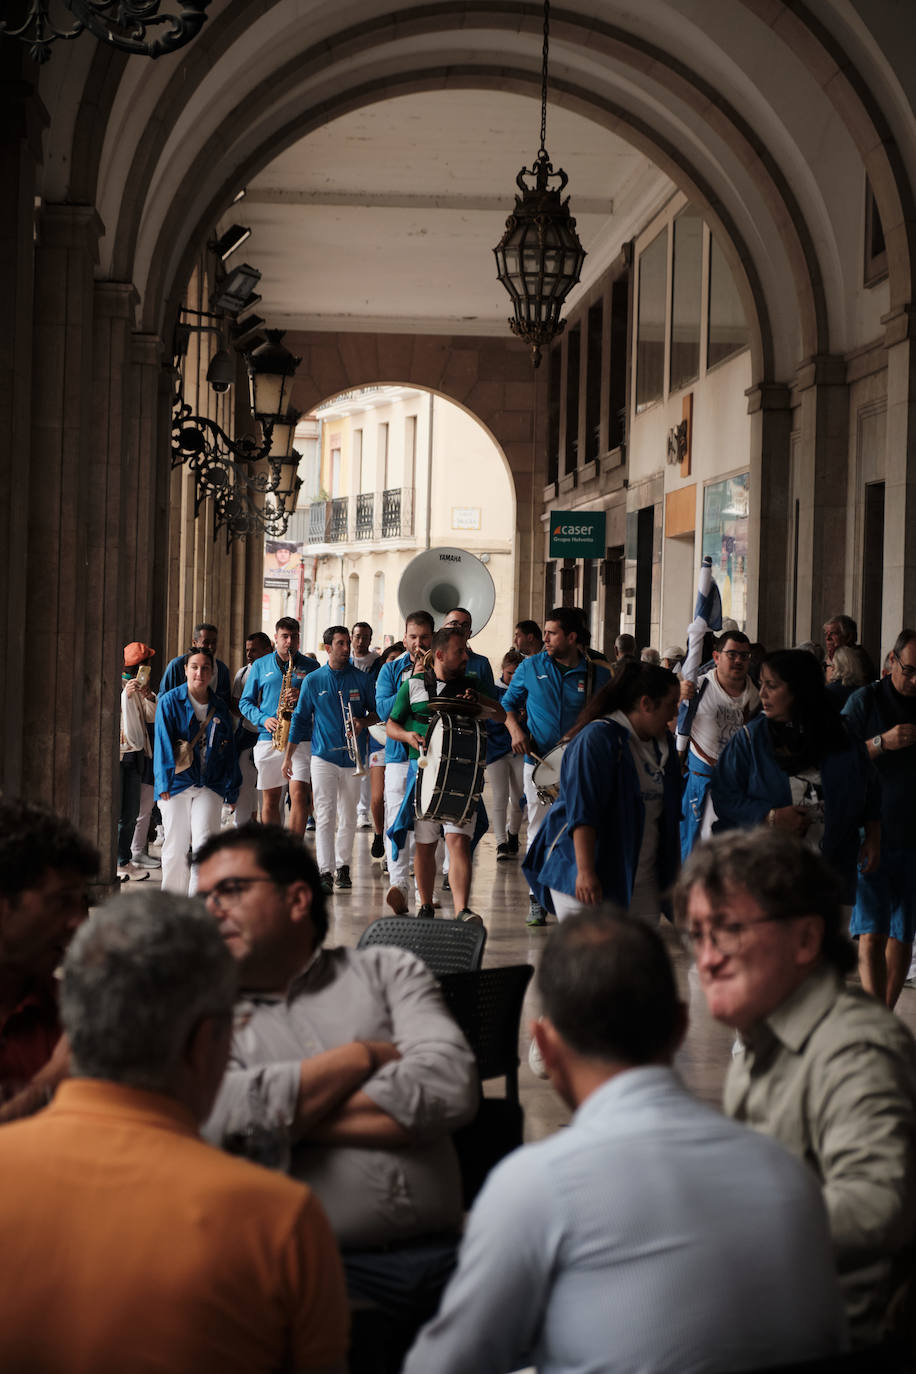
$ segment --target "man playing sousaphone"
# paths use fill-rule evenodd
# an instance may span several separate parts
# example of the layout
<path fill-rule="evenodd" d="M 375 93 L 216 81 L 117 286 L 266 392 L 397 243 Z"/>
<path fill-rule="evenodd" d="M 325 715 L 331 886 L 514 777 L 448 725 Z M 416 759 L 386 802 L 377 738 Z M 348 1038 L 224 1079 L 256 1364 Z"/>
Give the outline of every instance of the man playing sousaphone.
<path fill-rule="evenodd" d="M 467 703 L 469 715 L 485 714 L 494 721 L 503 722 L 506 714 L 497 703 L 481 693 L 479 680 L 466 674 L 468 655 L 464 633 L 454 628 L 444 627 L 433 636 L 431 651 L 424 662 L 424 669 L 401 685 L 385 726 L 389 737 L 406 745 L 415 768 L 421 756 L 440 699 Z M 447 822 L 442 825 L 450 857 L 449 880 L 456 918 L 481 925 L 481 917 L 470 909 L 471 843 L 475 828 L 476 814 L 462 824 Z M 430 918 L 436 915 L 432 903 L 435 878 L 435 853 L 440 831 L 440 821 L 417 818 L 413 821 L 415 843 L 415 873 L 420 902 L 418 916 Z M 402 815 L 391 829 L 399 829 L 404 811 Z M 408 789 L 408 803 L 414 792 Z"/>

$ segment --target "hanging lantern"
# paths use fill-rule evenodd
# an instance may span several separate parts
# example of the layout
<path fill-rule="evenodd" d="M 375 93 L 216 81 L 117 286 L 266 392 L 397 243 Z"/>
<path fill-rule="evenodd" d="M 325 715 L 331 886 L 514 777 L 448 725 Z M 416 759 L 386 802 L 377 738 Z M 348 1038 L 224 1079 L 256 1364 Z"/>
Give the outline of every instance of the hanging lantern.
<path fill-rule="evenodd" d="M 586 254 L 578 238 L 574 218 L 570 215 L 568 198 L 560 199 L 569 179 L 562 169 L 554 171 L 545 146 L 549 39 L 549 0 L 545 0 L 542 71 L 540 148 L 532 168 L 522 168 L 515 180 L 522 194 L 516 196 L 514 212 L 507 218 L 505 235 L 494 250 L 498 278 L 512 298 L 514 316 L 508 320 L 511 330 L 530 345 L 534 367 L 540 364 L 541 349 L 566 328 L 559 316 L 568 293 L 578 283 Z M 534 178 L 534 185 L 528 185 L 525 178 Z"/>

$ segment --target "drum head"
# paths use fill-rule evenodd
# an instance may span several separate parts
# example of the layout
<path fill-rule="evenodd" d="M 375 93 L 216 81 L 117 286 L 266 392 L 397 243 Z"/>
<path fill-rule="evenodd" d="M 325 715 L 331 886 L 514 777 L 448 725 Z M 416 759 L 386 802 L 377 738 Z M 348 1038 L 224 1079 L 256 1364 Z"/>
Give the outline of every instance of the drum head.
<path fill-rule="evenodd" d="M 535 786 L 543 788 L 559 785 L 562 760 L 566 745 L 560 744 L 551 749 L 535 767 L 532 774 L 532 780 Z"/>
<path fill-rule="evenodd" d="M 427 766 L 419 772 L 419 802 L 418 813 L 422 815 L 432 808 L 436 790 L 443 749 L 444 733 L 449 723 L 447 717 L 437 717 L 431 725 L 426 737 L 426 750 Z"/>

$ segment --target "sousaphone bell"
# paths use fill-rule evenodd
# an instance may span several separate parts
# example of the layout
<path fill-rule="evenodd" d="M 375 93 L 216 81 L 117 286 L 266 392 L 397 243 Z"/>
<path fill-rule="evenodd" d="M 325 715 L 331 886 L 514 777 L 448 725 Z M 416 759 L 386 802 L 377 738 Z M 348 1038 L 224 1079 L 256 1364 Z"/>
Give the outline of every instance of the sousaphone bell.
<path fill-rule="evenodd" d="M 402 574 L 398 588 L 398 606 L 403 619 L 415 610 L 426 610 L 433 616 L 436 629 L 441 627 L 448 612 L 459 606 L 464 607 L 471 614 L 473 635 L 479 634 L 491 617 L 495 607 L 495 587 L 489 571 L 479 558 L 468 551 L 452 547 L 438 547 L 424 551 L 411 560 Z"/>

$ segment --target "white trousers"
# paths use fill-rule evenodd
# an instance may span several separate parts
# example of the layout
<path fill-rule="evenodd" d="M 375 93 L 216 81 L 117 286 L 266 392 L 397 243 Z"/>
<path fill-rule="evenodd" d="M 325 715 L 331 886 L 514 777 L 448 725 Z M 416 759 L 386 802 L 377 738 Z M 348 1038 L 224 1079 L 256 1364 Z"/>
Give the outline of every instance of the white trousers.
<path fill-rule="evenodd" d="M 486 775 L 491 787 L 492 809 L 490 820 L 497 844 L 506 843 L 507 832 L 517 835 L 521 825 L 521 810 L 518 801 L 525 789 L 524 768 L 524 757 L 510 752 L 486 766 Z"/>
<path fill-rule="evenodd" d="M 361 785 L 359 791 L 358 816 L 360 820 L 368 820 L 370 817 L 370 804 L 371 800 L 370 793 L 370 777 L 368 773 L 361 780 Z"/>
<path fill-rule="evenodd" d="M 410 852 L 414 842 L 412 834 L 408 843 L 399 852 L 397 859 L 393 857 L 391 841 L 387 838 L 387 832 L 397 817 L 406 792 L 408 763 L 388 763 L 385 768 L 385 787 L 384 791 L 386 843 L 390 885 L 400 887 L 406 895 L 409 889 Z"/>
<path fill-rule="evenodd" d="M 221 827 L 222 798 L 210 788 L 188 787 L 167 800 L 159 799 L 159 805 L 163 820 L 165 838 L 161 853 L 162 869 L 162 890 L 183 894 L 193 894 L 197 884 L 196 869 L 192 870 L 188 861 L 188 849 L 196 850 L 210 835 L 218 832 Z"/>
<path fill-rule="evenodd" d="M 234 820 L 236 826 L 241 826 L 251 819 L 252 813 L 256 813 L 258 804 L 258 771 L 254 761 L 253 750 L 249 749 L 239 754 L 239 766 L 242 778 L 242 784 L 239 791 Z"/>
<path fill-rule="evenodd" d="M 145 852 L 149 827 L 150 818 L 154 803 L 154 784 L 141 784 L 140 799 L 140 809 L 131 845 L 132 856 Z"/>
<path fill-rule="evenodd" d="M 337 868 L 350 865 L 356 828 L 356 815 L 361 780 L 352 767 L 344 767 L 313 755 L 311 761 L 311 775 L 316 833 L 316 860 L 320 873 L 332 872 Z"/>

